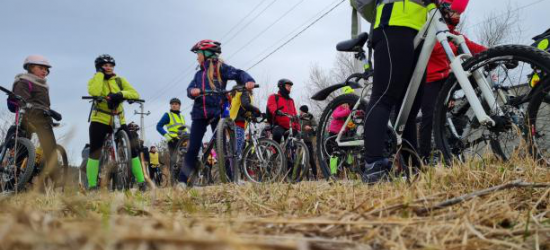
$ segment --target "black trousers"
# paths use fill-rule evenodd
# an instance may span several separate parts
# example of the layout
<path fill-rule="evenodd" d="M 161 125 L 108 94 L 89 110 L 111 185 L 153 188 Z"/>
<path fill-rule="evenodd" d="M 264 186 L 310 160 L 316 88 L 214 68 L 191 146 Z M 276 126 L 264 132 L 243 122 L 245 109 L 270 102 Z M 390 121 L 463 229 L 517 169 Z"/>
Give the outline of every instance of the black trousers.
<path fill-rule="evenodd" d="M 282 139 L 284 136 L 284 135 L 288 130 L 278 125 L 272 129 L 272 136 L 273 140 L 277 142 L 277 143 L 281 143 Z"/>
<path fill-rule="evenodd" d="M 90 158 L 98 160 L 101 154 L 102 147 L 107 135 L 113 131 L 112 126 L 97 122 L 91 122 L 89 127 L 90 149 Z M 131 158 L 139 157 L 140 148 L 139 144 L 139 140 L 130 132 L 125 124 L 121 125 L 121 129 L 125 131 L 128 135 L 130 140 L 131 152 Z"/>
<path fill-rule="evenodd" d="M 396 109 L 395 113 L 399 113 L 399 108 L 406 92 L 419 55 L 420 49 L 415 51 L 413 41 L 418 31 L 405 27 L 388 27 L 376 29 L 373 33 L 374 59 L 374 74 L 372 94 L 366 110 L 365 129 L 364 136 L 367 162 L 371 163 L 383 158 L 383 147 L 386 136 L 386 130 L 392 109 Z M 403 134 L 403 138 L 410 142 L 414 147 L 417 147 L 416 116 L 420 108 L 420 104 L 422 93 L 422 88 L 420 88 L 405 126 Z"/>
<path fill-rule="evenodd" d="M 306 140 L 304 141 L 308 149 L 309 153 L 309 161 L 311 170 L 313 175 L 316 180 L 317 178 L 317 173 L 318 175 L 317 169 L 317 165 L 315 160 L 315 156 L 314 149 L 312 141 Z"/>
<path fill-rule="evenodd" d="M 432 142 L 433 120 L 433 116 L 435 107 L 435 103 L 438 96 L 444 84 L 447 79 L 440 80 L 422 85 L 424 90 L 421 107 L 422 117 L 420 128 L 419 155 L 422 157 L 429 157 L 431 153 L 432 149 Z"/>

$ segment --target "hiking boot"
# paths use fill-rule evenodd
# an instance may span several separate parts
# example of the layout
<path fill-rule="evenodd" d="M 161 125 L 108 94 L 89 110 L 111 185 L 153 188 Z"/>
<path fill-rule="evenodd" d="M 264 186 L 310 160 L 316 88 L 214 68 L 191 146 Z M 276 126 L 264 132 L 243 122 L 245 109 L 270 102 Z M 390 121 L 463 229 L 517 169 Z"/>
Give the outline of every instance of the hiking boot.
<path fill-rule="evenodd" d="M 141 182 L 143 183 L 138 183 L 138 190 L 142 192 L 146 192 L 148 190 L 147 183 L 145 182 Z"/>
<path fill-rule="evenodd" d="M 379 160 L 372 163 L 366 163 L 365 167 L 365 171 L 362 176 L 362 180 L 364 183 L 371 184 L 375 184 L 384 180 L 388 180 L 389 179 L 389 175 L 392 165 L 392 163 L 386 158 Z"/>

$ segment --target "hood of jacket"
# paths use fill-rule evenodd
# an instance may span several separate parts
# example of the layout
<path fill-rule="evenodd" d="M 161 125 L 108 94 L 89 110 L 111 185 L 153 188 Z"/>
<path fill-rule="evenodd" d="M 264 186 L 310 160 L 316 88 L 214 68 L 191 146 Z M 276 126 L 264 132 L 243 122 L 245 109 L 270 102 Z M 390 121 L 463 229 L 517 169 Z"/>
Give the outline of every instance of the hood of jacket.
<path fill-rule="evenodd" d="M 40 78 L 32 74 L 28 73 L 22 73 L 15 76 L 14 84 L 22 80 L 26 80 L 31 82 L 34 84 L 48 89 L 49 87 L 47 83 L 47 80 L 45 79 Z"/>

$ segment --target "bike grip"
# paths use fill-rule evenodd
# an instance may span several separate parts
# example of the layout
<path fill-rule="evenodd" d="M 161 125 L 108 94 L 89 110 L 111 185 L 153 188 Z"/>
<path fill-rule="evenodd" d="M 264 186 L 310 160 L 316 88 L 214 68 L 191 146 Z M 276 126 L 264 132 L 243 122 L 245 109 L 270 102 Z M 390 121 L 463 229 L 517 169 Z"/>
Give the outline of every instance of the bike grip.
<path fill-rule="evenodd" d="M 82 96 L 82 99 L 85 100 L 90 100 L 95 98 L 92 96 Z"/>
<path fill-rule="evenodd" d="M 261 86 L 259 84 L 255 84 L 254 87 L 255 88 L 259 88 Z"/>

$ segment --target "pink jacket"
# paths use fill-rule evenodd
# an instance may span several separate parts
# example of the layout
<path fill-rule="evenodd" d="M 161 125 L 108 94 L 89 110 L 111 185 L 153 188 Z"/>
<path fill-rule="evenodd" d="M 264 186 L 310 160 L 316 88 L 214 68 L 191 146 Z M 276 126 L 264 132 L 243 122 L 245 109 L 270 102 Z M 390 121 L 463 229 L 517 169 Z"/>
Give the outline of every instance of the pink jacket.
<path fill-rule="evenodd" d="M 352 112 L 349 108 L 350 107 L 345 107 L 342 105 L 335 109 L 332 115 L 332 120 L 329 128 L 329 132 L 337 134 L 340 131 L 346 120 L 348 115 Z"/>

